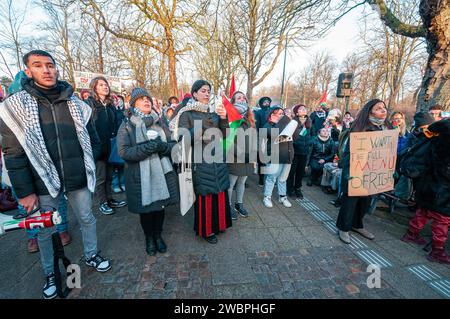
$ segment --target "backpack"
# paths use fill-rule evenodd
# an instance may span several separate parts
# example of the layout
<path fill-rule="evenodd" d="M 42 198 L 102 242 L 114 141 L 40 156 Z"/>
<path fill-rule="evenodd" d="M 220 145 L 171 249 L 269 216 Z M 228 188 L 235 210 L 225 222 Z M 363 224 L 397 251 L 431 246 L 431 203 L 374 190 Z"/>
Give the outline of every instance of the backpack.
<path fill-rule="evenodd" d="M 430 157 L 432 153 L 432 138 L 425 138 L 419 139 L 416 143 L 402 151 L 399 155 L 399 173 L 410 178 L 415 179 L 419 177 L 424 176 L 431 168 L 432 161 Z"/>

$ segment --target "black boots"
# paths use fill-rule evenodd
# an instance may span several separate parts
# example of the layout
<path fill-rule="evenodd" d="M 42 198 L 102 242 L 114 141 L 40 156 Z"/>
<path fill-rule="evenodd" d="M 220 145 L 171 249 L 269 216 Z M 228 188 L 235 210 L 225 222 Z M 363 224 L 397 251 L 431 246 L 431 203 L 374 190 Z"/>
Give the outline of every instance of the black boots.
<path fill-rule="evenodd" d="M 156 243 L 154 239 L 152 234 L 150 234 L 145 236 L 146 250 L 147 254 L 150 256 L 154 256 L 156 253 L 157 252 Z"/>
<path fill-rule="evenodd" d="M 157 251 L 161 253 L 165 253 L 167 251 L 167 247 L 161 236 L 161 231 L 156 231 L 152 234 L 154 234 L 153 238 L 154 238 L 156 243 L 156 247 Z"/>
<path fill-rule="evenodd" d="M 167 251 L 167 247 L 164 241 L 161 236 L 161 231 L 155 231 L 145 236 L 146 247 L 146 251 L 149 256 L 154 256 L 157 252 L 164 253 Z"/>

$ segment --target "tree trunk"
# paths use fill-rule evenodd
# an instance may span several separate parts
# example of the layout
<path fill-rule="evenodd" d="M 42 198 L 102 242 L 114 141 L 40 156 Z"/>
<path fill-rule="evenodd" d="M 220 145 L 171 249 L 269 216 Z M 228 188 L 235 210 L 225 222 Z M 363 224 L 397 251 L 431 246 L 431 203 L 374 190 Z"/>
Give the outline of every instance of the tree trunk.
<path fill-rule="evenodd" d="M 253 105 L 252 101 L 253 89 L 253 80 L 252 76 L 248 75 L 247 78 L 247 98 L 249 105 Z"/>
<path fill-rule="evenodd" d="M 434 4 L 429 3 L 437 1 L 425 1 L 423 0 L 421 4 L 421 16 L 428 31 L 426 36 L 427 44 L 427 50 L 429 54 L 427 65 L 418 98 L 417 111 L 428 111 L 430 107 L 436 104 L 440 104 L 446 111 L 450 110 L 450 0 L 444 0 Z"/>

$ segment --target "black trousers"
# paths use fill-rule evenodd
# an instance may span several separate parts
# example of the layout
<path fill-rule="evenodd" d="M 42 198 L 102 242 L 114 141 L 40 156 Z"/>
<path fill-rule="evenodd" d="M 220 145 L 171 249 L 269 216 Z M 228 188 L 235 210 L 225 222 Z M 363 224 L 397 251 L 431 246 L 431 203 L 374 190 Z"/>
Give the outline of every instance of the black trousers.
<path fill-rule="evenodd" d="M 341 199 L 342 203 L 337 220 L 336 226 L 340 230 L 345 232 L 349 231 L 353 228 L 364 228 L 363 223 L 363 219 L 369 208 L 371 203 L 371 196 L 357 197 L 349 197 L 347 193 L 343 193 Z"/>
<path fill-rule="evenodd" d="M 146 236 L 151 236 L 153 232 L 161 232 L 164 220 L 165 212 L 164 210 L 144 214 L 140 214 L 140 222 L 143 230 Z"/>
<path fill-rule="evenodd" d="M 287 182 L 287 188 L 288 192 L 292 191 L 296 189 L 300 189 L 302 186 L 302 180 L 305 175 L 305 170 L 307 158 L 307 155 L 295 155 L 292 164 L 291 168 Z"/>

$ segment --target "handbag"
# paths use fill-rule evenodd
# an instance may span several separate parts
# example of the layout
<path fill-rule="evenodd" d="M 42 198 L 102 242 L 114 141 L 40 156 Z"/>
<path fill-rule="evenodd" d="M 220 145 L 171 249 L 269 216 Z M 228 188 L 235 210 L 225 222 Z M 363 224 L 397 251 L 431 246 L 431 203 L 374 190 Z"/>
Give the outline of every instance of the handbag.
<path fill-rule="evenodd" d="M 120 157 L 118 153 L 118 149 L 116 139 L 116 137 L 115 137 L 110 140 L 111 142 L 111 150 L 108 162 L 115 165 L 124 165 L 124 160 Z"/>
<path fill-rule="evenodd" d="M 194 203 L 196 199 L 193 182 L 192 174 L 191 147 L 187 155 L 186 153 L 184 140 L 184 136 L 181 141 L 182 145 L 181 149 L 182 153 L 181 158 L 181 170 L 179 174 L 180 203 L 180 210 L 182 217 L 187 213 Z"/>

